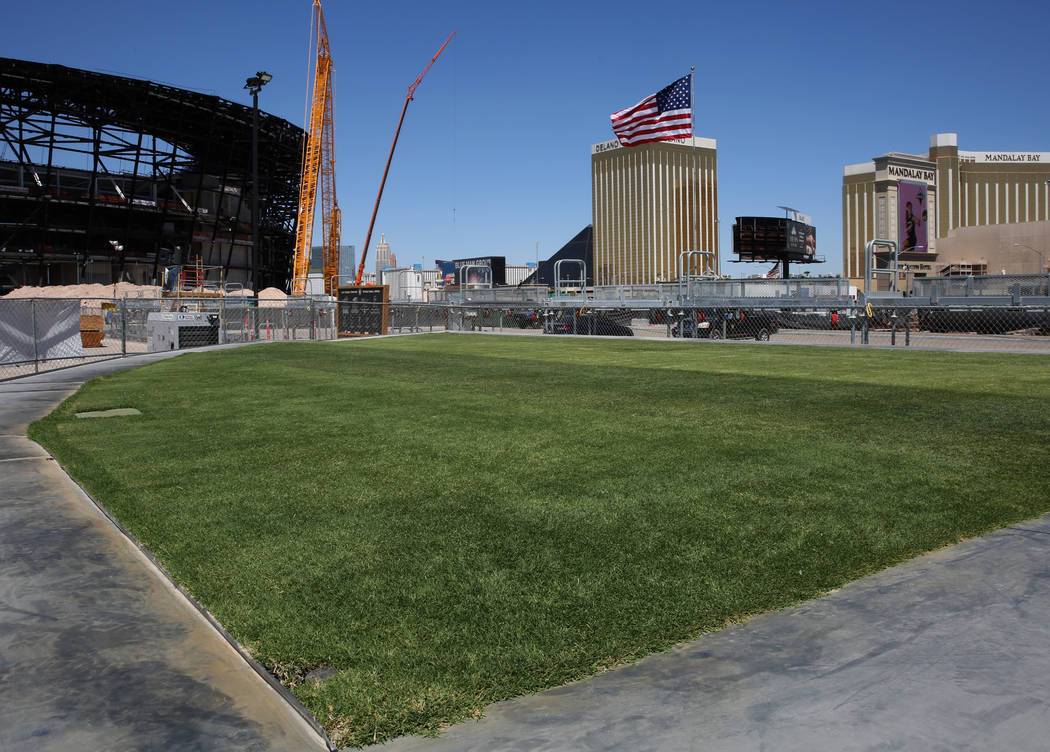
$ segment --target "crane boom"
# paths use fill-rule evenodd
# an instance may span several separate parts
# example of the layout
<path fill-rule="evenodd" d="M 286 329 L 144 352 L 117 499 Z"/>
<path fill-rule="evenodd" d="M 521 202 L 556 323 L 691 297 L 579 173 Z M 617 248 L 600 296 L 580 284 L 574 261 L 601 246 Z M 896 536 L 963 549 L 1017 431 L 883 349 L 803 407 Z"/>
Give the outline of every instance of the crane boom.
<path fill-rule="evenodd" d="M 320 0 L 314 0 L 311 13 L 311 45 L 316 51 L 313 71 L 314 79 L 307 133 L 304 141 L 291 290 L 292 295 L 303 295 L 309 270 L 318 186 L 320 182 L 321 204 L 324 291 L 331 294 L 338 271 L 341 222 L 335 189 L 334 88 L 334 66 L 331 59 L 329 42 Z"/>
<path fill-rule="evenodd" d="M 397 143 L 409 102 L 414 98 L 414 93 L 426 74 L 456 33 L 455 29 L 441 46 L 437 52 L 413 82 L 409 86 L 385 167 L 371 218 L 354 284 L 360 287 L 371 236 L 392 159 Z"/>

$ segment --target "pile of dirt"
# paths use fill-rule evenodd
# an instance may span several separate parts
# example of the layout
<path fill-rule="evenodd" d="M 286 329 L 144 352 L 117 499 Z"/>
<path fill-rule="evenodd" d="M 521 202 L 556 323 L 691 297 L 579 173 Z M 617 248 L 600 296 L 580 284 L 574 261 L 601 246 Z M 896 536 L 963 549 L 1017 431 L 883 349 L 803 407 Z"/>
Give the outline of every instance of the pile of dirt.
<path fill-rule="evenodd" d="M 105 285 L 96 283 L 75 285 L 27 286 L 17 288 L 2 297 L 7 298 L 16 298 L 91 299 L 96 298 L 109 299 L 136 298 L 161 298 L 161 288 L 157 286 L 138 285 L 127 282 L 120 282 L 115 284 Z"/>
<path fill-rule="evenodd" d="M 80 299 L 86 303 L 94 299 L 110 300 L 128 298 L 162 298 L 160 287 L 121 282 L 112 285 L 95 284 L 40 286 L 27 286 L 18 288 L 2 297 L 11 299 L 22 298 Z M 277 288 L 270 287 L 258 292 L 259 307 L 283 308 L 289 295 Z M 252 297 L 254 292 L 248 289 L 229 291 L 227 297 Z"/>
<path fill-rule="evenodd" d="M 283 308 L 289 295 L 277 288 L 270 287 L 262 290 L 258 293 L 259 307 L 264 308 L 268 307 L 273 308 Z"/>

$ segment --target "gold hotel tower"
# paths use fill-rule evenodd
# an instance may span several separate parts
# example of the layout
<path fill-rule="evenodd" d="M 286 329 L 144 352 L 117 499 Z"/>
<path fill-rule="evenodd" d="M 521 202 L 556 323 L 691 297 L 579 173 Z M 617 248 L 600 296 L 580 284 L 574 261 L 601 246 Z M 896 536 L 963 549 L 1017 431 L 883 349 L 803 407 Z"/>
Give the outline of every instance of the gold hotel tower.
<path fill-rule="evenodd" d="M 689 139 L 651 143 L 633 147 L 623 147 L 615 140 L 593 145 L 591 160 L 595 285 L 649 284 L 677 280 L 680 253 L 692 250 L 712 251 L 715 257 L 691 257 L 690 273 L 696 274 L 718 270 L 718 217 L 716 140 L 695 137 L 695 155 Z"/>
<path fill-rule="evenodd" d="M 868 162 L 844 166 L 842 192 L 844 276 L 859 282 L 864 279 L 864 251 L 866 243 L 876 237 L 900 242 L 898 186 L 902 180 L 925 185 L 929 208 L 928 243 L 923 253 L 902 253 L 909 274 L 916 277 L 972 273 L 1044 273 L 1035 254 L 1014 245 L 1018 241 L 1036 246 L 1045 241 L 1050 217 L 1050 152 L 1019 152 L 995 150 L 960 150 L 955 132 L 932 135 L 927 154 L 887 153 Z"/>

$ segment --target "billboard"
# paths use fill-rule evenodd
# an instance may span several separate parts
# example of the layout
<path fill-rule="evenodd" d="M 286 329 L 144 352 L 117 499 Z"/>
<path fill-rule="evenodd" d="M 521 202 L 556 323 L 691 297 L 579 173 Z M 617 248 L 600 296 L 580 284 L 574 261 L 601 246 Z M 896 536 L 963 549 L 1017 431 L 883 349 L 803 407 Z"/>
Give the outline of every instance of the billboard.
<path fill-rule="evenodd" d="M 928 252 L 928 244 L 927 184 L 900 180 L 898 184 L 898 204 L 897 208 L 898 224 L 898 247 L 901 252 Z"/>
<path fill-rule="evenodd" d="M 737 217 L 733 229 L 734 252 L 739 256 L 741 261 L 762 261 L 771 260 L 805 261 L 814 259 L 816 248 L 816 231 L 814 226 L 786 218 L 770 217 Z"/>
<path fill-rule="evenodd" d="M 504 286 L 506 282 L 506 262 L 505 257 L 476 257 L 467 259 L 458 259 L 450 261 L 437 260 L 436 264 L 440 271 L 440 278 L 447 284 L 455 285 L 466 284 L 487 284 L 491 279 L 492 287 Z M 461 271 L 466 267 L 466 279 L 461 279 Z"/>
<path fill-rule="evenodd" d="M 815 230 L 814 226 L 788 219 L 786 230 L 788 255 L 790 260 L 804 260 L 812 258 L 815 253 Z"/>

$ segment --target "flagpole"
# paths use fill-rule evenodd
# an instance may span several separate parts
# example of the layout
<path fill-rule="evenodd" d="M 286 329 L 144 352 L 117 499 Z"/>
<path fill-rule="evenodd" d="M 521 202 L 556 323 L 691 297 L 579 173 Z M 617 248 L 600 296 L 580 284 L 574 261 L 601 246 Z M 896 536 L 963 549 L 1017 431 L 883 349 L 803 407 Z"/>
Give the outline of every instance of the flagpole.
<path fill-rule="evenodd" d="M 693 204 L 693 237 L 692 250 L 696 251 L 700 249 L 697 242 L 698 222 L 699 180 L 696 155 L 695 132 L 694 87 L 694 74 L 695 66 L 690 66 L 690 104 L 691 136 L 692 156 L 694 179 Z M 703 256 L 700 255 L 700 272 L 703 273 Z"/>

